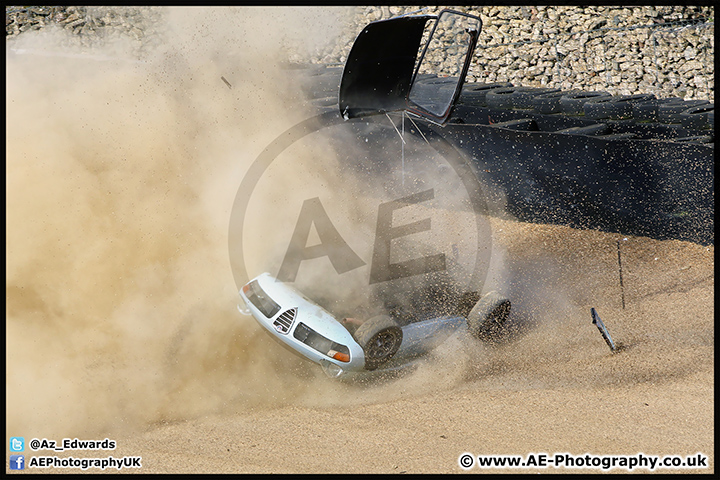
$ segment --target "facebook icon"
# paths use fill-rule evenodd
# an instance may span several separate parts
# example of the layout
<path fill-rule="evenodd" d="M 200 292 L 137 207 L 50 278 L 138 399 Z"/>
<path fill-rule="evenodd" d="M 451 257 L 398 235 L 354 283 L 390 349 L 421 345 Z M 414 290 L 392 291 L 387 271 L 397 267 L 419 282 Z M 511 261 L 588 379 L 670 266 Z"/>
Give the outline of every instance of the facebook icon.
<path fill-rule="evenodd" d="M 10 469 L 13 470 L 23 470 L 24 468 L 24 455 L 11 455 L 10 458 Z"/>

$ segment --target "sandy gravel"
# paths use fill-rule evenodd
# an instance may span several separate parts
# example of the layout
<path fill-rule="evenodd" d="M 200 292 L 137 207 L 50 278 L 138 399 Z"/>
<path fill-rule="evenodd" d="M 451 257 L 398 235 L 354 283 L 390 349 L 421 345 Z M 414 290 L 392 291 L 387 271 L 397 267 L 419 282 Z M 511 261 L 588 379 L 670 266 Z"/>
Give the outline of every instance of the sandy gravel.
<path fill-rule="evenodd" d="M 626 309 L 621 306 L 616 250 L 618 235 L 496 220 L 494 226 L 505 245 L 518 291 L 550 298 L 539 306 L 538 324 L 519 333 L 510 343 L 497 347 L 475 347 L 456 355 L 455 346 L 443 348 L 416 371 L 401 378 L 360 386 L 329 381 L 313 367 L 295 366 L 296 359 L 282 350 L 288 371 L 264 371 L 265 379 L 253 378 L 253 395 L 240 395 L 247 388 L 243 381 L 222 391 L 238 390 L 218 407 L 181 418 L 159 420 L 127 433 L 103 432 L 119 444 L 113 456 L 142 456 L 142 473 L 462 473 L 458 464 L 459 455 L 515 455 L 569 453 L 576 455 L 693 455 L 699 452 L 709 457 L 709 468 L 690 472 L 705 473 L 714 471 L 714 249 L 683 242 L 628 237 L 621 245 Z M 622 350 L 612 355 L 590 320 L 590 307 L 595 307 Z M 526 469 L 532 473 L 568 472 L 572 469 Z M 195 402 L 204 395 L 197 392 L 187 400 Z M 595 474 L 601 469 L 580 470 Z"/>
<path fill-rule="evenodd" d="M 616 250 L 618 235 L 499 221 L 513 271 L 519 277 L 531 276 L 540 287 L 534 293 L 555 297 L 544 305 L 541 323 L 500 348 L 479 348 L 459 360 L 451 359 L 452 351 L 446 351 L 410 376 L 379 385 L 359 387 L 331 383 L 315 376 L 282 379 L 289 388 L 323 392 L 318 402 L 290 398 L 268 405 L 240 406 L 176 423 L 160 424 L 119 441 L 124 453 L 143 456 L 144 472 L 433 473 L 458 473 L 458 456 L 466 452 L 478 455 L 526 455 L 530 453 L 559 453 L 607 455 L 693 455 L 700 452 L 710 457 L 709 468 L 692 471 L 705 474 L 714 471 L 714 324 L 713 319 L 714 249 L 682 242 L 629 238 L 622 244 L 626 309 L 621 306 Z M 614 338 L 624 349 L 612 355 L 592 323 L 589 308 L 595 306 Z M 532 473 L 567 472 L 571 469 L 527 469 Z"/>

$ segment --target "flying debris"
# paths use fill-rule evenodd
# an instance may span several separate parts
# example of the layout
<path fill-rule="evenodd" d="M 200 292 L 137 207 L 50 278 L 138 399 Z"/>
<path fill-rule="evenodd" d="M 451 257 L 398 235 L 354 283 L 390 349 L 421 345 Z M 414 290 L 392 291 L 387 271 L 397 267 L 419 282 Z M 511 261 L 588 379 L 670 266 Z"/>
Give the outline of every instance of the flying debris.
<path fill-rule="evenodd" d="M 594 308 L 591 308 L 592 323 L 596 325 L 602 336 L 605 341 L 613 353 L 617 352 L 617 348 L 610 335 L 609 332 Z"/>

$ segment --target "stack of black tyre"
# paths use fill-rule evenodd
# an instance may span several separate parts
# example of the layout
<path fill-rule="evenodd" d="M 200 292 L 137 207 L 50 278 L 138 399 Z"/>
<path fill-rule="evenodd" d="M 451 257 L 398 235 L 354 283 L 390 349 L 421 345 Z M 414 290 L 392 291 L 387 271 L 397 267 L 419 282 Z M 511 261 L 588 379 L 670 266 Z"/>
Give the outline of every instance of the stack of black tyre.
<path fill-rule="evenodd" d="M 479 109 L 503 110 L 517 113 L 540 114 L 579 120 L 578 125 L 571 128 L 582 128 L 587 125 L 595 133 L 591 124 L 609 121 L 627 124 L 659 124 L 692 132 L 688 137 L 676 137 L 674 141 L 709 144 L 714 141 L 714 104 L 706 100 L 684 100 L 680 98 L 656 98 L 654 94 L 613 95 L 605 91 L 561 90 L 557 88 L 515 86 L 508 82 L 488 83 L 469 82 L 464 85 L 458 103 L 462 115 L 454 116 L 461 122 L 472 123 Z M 315 65 L 308 67 L 301 67 L 296 71 L 304 91 L 314 106 L 321 110 L 337 108 L 338 91 L 343 68 Z M 424 75 L 417 80 L 421 88 L 423 83 L 439 83 L 448 80 L 431 75 Z"/>
<path fill-rule="evenodd" d="M 524 110 L 529 112 L 547 115 L 562 115 L 580 117 L 590 120 L 620 120 L 680 125 L 686 129 L 714 131 L 714 104 L 706 100 L 684 100 L 680 98 L 657 99 L 654 94 L 613 95 L 604 91 L 586 91 L 578 90 L 562 91 L 556 88 L 549 88 L 514 86 L 508 82 L 503 83 L 466 83 L 462 91 L 459 103 L 467 108 L 476 107 L 509 110 Z"/>
<path fill-rule="evenodd" d="M 714 243 L 714 104 L 706 100 L 660 99 L 651 94 L 612 95 L 608 92 L 515 86 L 508 82 L 490 83 L 469 82 L 464 85 L 448 122 L 442 127 L 426 125 L 472 159 L 472 166 L 506 194 L 508 212 L 522 220 L 538 223 L 556 223 L 661 238 L 672 238 L 710 244 Z M 343 67 L 311 66 L 289 72 L 302 86 L 310 103 L 320 112 L 338 112 L 338 96 Z M 435 92 L 449 79 L 423 75 L 416 80 L 421 91 L 426 83 L 428 91 Z"/>

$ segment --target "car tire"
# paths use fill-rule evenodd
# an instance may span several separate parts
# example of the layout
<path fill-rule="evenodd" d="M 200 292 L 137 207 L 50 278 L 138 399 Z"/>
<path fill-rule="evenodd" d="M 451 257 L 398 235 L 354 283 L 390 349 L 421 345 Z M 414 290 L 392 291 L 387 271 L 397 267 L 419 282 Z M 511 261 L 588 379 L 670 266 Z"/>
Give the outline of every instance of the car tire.
<path fill-rule="evenodd" d="M 576 92 L 569 92 L 559 99 L 560 112 L 569 115 L 583 115 L 584 113 L 583 107 L 585 103 L 591 100 L 611 96 L 608 92 L 602 91 L 580 91 Z"/>
<path fill-rule="evenodd" d="M 554 92 L 545 93 L 534 96 L 531 101 L 531 105 L 536 112 L 542 114 L 553 114 L 561 112 L 560 101 L 559 103 L 561 97 L 568 95 L 569 92 L 558 91 Z"/>
<path fill-rule="evenodd" d="M 661 105 L 672 103 L 682 102 L 684 99 L 677 97 L 670 97 L 672 98 L 656 99 L 647 100 L 633 103 L 633 116 L 636 121 L 654 122 L 658 122 L 658 112 Z"/>
<path fill-rule="evenodd" d="M 633 104 L 641 102 L 655 99 L 654 94 L 638 94 L 634 95 L 627 95 L 604 97 L 589 101 L 583 105 L 585 117 L 593 119 L 607 119 L 616 120 L 633 118 Z"/>
<path fill-rule="evenodd" d="M 488 92 L 498 88 L 507 88 L 512 87 L 512 84 L 508 82 L 490 83 L 482 83 L 474 82 L 465 84 L 458 100 L 458 104 L 473 106 L 487 106 L 486 99 Z"/>
<path fill-rule="evenodd" d="M 676 143 L 682 143 L 703 144 L 708 144 L 713 142 L 713 137 L 710 135 L 694 135 L 694 136 L 674 138 L 671 140 Z"/>
<path fill-rule="evenodd" d="M 512 105 L 514 109 L 532 110 L 534 107 L 533 100 L 539 95 L 543 95 L 555 93 L 561 93 L 560 89 L 554 88 L 532 87 L 528 87 L 526 88 L 518 88 L 512 95 Z"/>
<path fill-rule="evenodd" d="M 609 97 L 585 103 L 583 107 L 585 117 L 591 119 L 597 120 L 622 119 L 632 118 L 632 105 L 628 103 L 619 101 L 613 97 Z"/>
<path fill-rule="evenodd" d="M 486 102 L 488 107 L 499 109 L 532 109 L 531 99 L 536 95 L 558 91 L 557 89 L 537 87 L 527 87 L 520 86 L 516 87 L 508 87 L 492 89 L 486 94 Z"/>
<path fill-rule="evenodd" d="M 658 123 L 677 124 L 681 124 L 681 113 L 690 108 L 711 103 L 707 100 L 685 100 L 683 101 L 669 103 L 659 106 L 658 113 Z"/>
<path fill-rule="evenodd" d="M 586 135 L 592 135 L 594 136 L 607 134 L 610 130 L 607 124 L 603 123 L 596 123 L 592 124 L 583 126 L 569 128 L 555 131 L 555 133 L 563 134 Z"/>
<path fill-rule="evenodd" d="M 392 358 L 399 349 L 402 342 L 403 334 L 402 330 L 398 324 L 390 317 L 386 315 L 379 315 L 368 320 L 358 327 L 354 335 L 356 340 L 363 350 L 365 357 L 365 370 L 375 370 Z"/>
<path fill-rule="evenodd" d="M 491 341 L 497 334 L 507 319 L 511 309 L 511 304 L 510 300 L 496 292 L 493 291 L 482 297 L 475 305 L 468 315 L 467 320 L 468 329 L 471 335 L 478 339 L 485 341 Z"/>
<path fill-rule="evenodd" d="M 512 95 L 519 87 L 500 87 L 502 88 L 493 89 L 488 92 L 486 96 L 486 103 L 488 107 L 499 109 L 513 109 Z"/>
<path fill-rule="evenodd" d="M 708 103 L 700 106 L 692 107 L 680 113 L 680 117 L 682 126 L 687 129 L 704 129 L 709 128 L 709 113 L 714 110 L 714 103 Z"/>
<path fill-rule="evenodd" d="M 707 117 L 708 124 L 709 128 L 709 129 L 714 135 L 714 109 L 708 112 Z"/>

